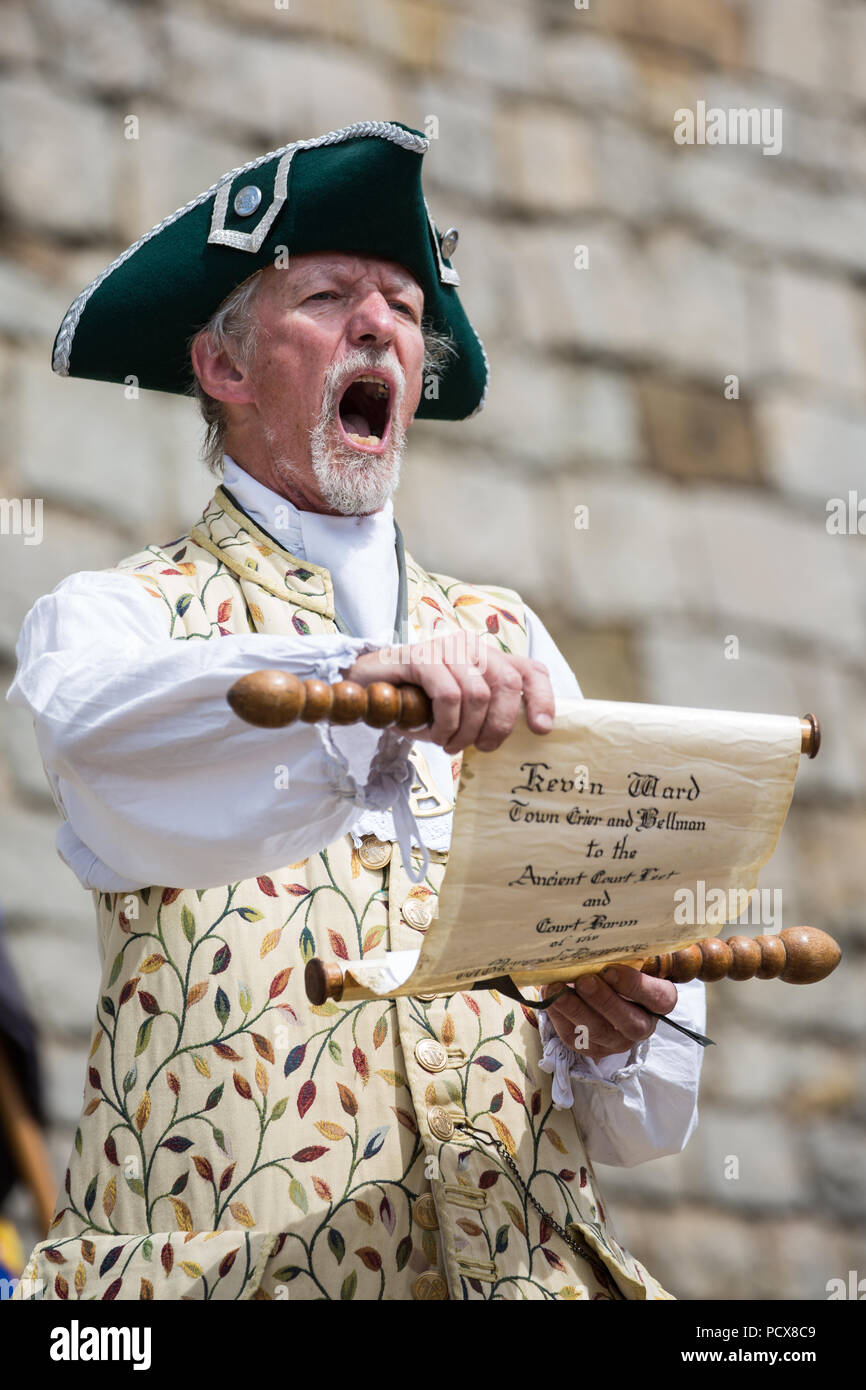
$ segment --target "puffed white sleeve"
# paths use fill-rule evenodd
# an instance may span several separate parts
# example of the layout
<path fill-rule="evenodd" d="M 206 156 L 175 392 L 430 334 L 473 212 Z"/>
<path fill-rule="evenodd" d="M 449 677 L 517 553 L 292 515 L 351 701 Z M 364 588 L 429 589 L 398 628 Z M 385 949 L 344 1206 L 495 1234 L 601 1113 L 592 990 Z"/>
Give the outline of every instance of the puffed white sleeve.
<path fill-rule="evenodd" d="M 249 633 L 194 642 L 170 639 L 139 584 L 121 571 L 99 571 L 74 574 L 37 601 L 25 619 L 17 646 L 18 671 L 6 699 L 30 710 L 45 771 L 64 822 L 58 833 L 58 851 L 86 887 L 115 890 L 159 884 L 206 888 L 253 876 L 312 854 L 346 833 L 363 809 L 408 799 L 410 741 L 397 731 L 298 723 L 277 730 L 256 728 L 237 718 L 225 697 L 234 680 L 257 669 L 279 668 L 332 681 L 361 654 L 382 645 L 381 641 L 326 634 L 312 637 Z"/>
<path fill-rule="evenodd" d="M 556 1108 L 574 1108 L 591 1160 L 626 1167 L 682 1150 L 697 1123 L 697 1100 L 703 1051 L 701 1045 L 660 1023 L 650 1038 L 635 1045 L 630 1051 L 605 1058 L 597 1063 L 566 1045 L 556 1033 L 543 1010 L 538 1018 L 543 1049 L 541 1068 L 553 1076 L 553 1098 Z M 528 655 L 546 662 L 556 697 L 580 697 L 579 683 L 536 613 L 526 606 Z M 678 1001 L 671 1017 L 691 1030 L 705 1032 L 705 987 L 699 980 L 678 987 Z"/>

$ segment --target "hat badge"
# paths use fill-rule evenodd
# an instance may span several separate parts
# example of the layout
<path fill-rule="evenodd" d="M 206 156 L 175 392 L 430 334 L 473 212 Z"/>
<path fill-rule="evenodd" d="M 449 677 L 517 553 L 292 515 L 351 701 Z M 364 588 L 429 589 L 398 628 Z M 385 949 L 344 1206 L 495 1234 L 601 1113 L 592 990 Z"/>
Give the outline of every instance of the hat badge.
<path fill-rule="evenodd" d="M 441 252 L 443 257 L 447 259 L 451 257 L 457 246 L 459 237 L 459 233 L 457 229 L 452 227 L 443 234 L 441 241 Z"/>
<path fill-rule="evenodd" d="M 258 208 L 262 200 L 262 193 L 260 188 L 255 185 L 246 185 L 238 191 L 233 202 L 234 212 L 239 216 L 245 217 L 253 214 Z"/>

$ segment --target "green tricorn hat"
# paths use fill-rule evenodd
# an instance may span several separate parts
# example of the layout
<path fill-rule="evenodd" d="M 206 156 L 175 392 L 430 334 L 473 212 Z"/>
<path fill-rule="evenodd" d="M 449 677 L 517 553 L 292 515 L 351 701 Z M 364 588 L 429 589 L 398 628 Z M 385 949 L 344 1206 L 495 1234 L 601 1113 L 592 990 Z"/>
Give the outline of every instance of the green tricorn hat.
<path fill-rule="evenodd" d="M 131 377 L 142 387 L 185 395 L 193 384 L 188 344 L 230 292 L 261 268 L 278 263 L 277 257 L 338 250 L 398 261 L 412 273 L 424 292 L 424 316 L 436 331 L 450 334 L 456 349 L 432 389 L 423 391 L 417 417 L 462 420 L 484 406 L 489 368 L 483 345 L 463 310 L 456 290 L 460 278 L 448 261 L 458 238 L 455 228 L 440 236 L 430 214 L 421 186 L 421 164 L 429 143 L 421 134 L 397 122 L 361 122 L 316 138 L 288 144 L 224 175 L 215 185 L 163 220 L 123 252 L 75 300 L 64 317 L 54 344 L 52 367 L 58 374 L 123 383 Z"/>

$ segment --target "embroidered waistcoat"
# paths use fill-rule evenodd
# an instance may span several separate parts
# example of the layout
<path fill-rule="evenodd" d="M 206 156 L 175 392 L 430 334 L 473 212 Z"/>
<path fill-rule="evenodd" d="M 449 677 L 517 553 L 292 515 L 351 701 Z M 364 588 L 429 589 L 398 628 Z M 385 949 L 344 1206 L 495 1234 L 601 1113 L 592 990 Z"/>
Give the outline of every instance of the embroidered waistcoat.
<path fill-rule="evenodd" d="M 535 1016 L 491 989 L 433 998 L 312 1006 L 304 995 L 304 965 L 311 956 L 346 959 L 417 947 L 446 870 L 447 854 L 432 852 L 425 880 L 413 886 L 397 847 L 375 842 L 374 869 L 348 834 L 298 863 L 274 867 L 256 878 L 203 891 L 157 885 L 132 894 L 94 893 L 103 967 L 81 1117 L 51 1232 L 34 1250 L 17 1296 L 112 1299 L 563 1299 L 671 1297 L 614 1238 L 573 1111 L 554 1111 Z M 328 571 L 281 549 L 218 489 L 195 528 L 168 547 L 150 546 L 121 563 L 158 605 L 171 638 L 215 640 L 233 633 L 333 634 L 333 589 Z M 527 650 L 523 608 L 517 593 L 426 573 L 406 555 L 411 641 L 460 628 L 485 633 L 507 653 Z M 523 1182 L 485 1138 L 504 1144 Z M 565 1228 L 589 1254 L 577 1255 L 555 1227 Z"/>

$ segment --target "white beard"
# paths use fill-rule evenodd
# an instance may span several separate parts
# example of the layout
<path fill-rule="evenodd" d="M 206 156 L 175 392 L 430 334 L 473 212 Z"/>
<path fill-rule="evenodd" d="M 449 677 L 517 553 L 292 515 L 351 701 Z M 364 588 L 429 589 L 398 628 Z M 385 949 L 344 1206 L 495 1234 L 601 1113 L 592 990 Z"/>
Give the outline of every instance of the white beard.
<path fill-rule="evenodd" d="M 311 458 L 314 475 L 324 501 L 334 512 L 345 515 L 366 515 L 380 510 L 397 489 L 407 434 L 399 418 L 405 387 L 405 374 L 393 353 L 358 349 L 338 365 L 334 364 L 326 374 L 320 413 L 310 433 Z M 381 455 L 364 454 L 345 443 L 339 431 L 338 419 L 339 401 L 345 380 L 358 372 L 388 367 L 395 383 L 395 393 L 391 405 L 391 426 L 388 446 Z M 288 484 L 301 476 L 294 464 L 274 450 L 272 440 L 268 439 L 275 470 Z"/>

